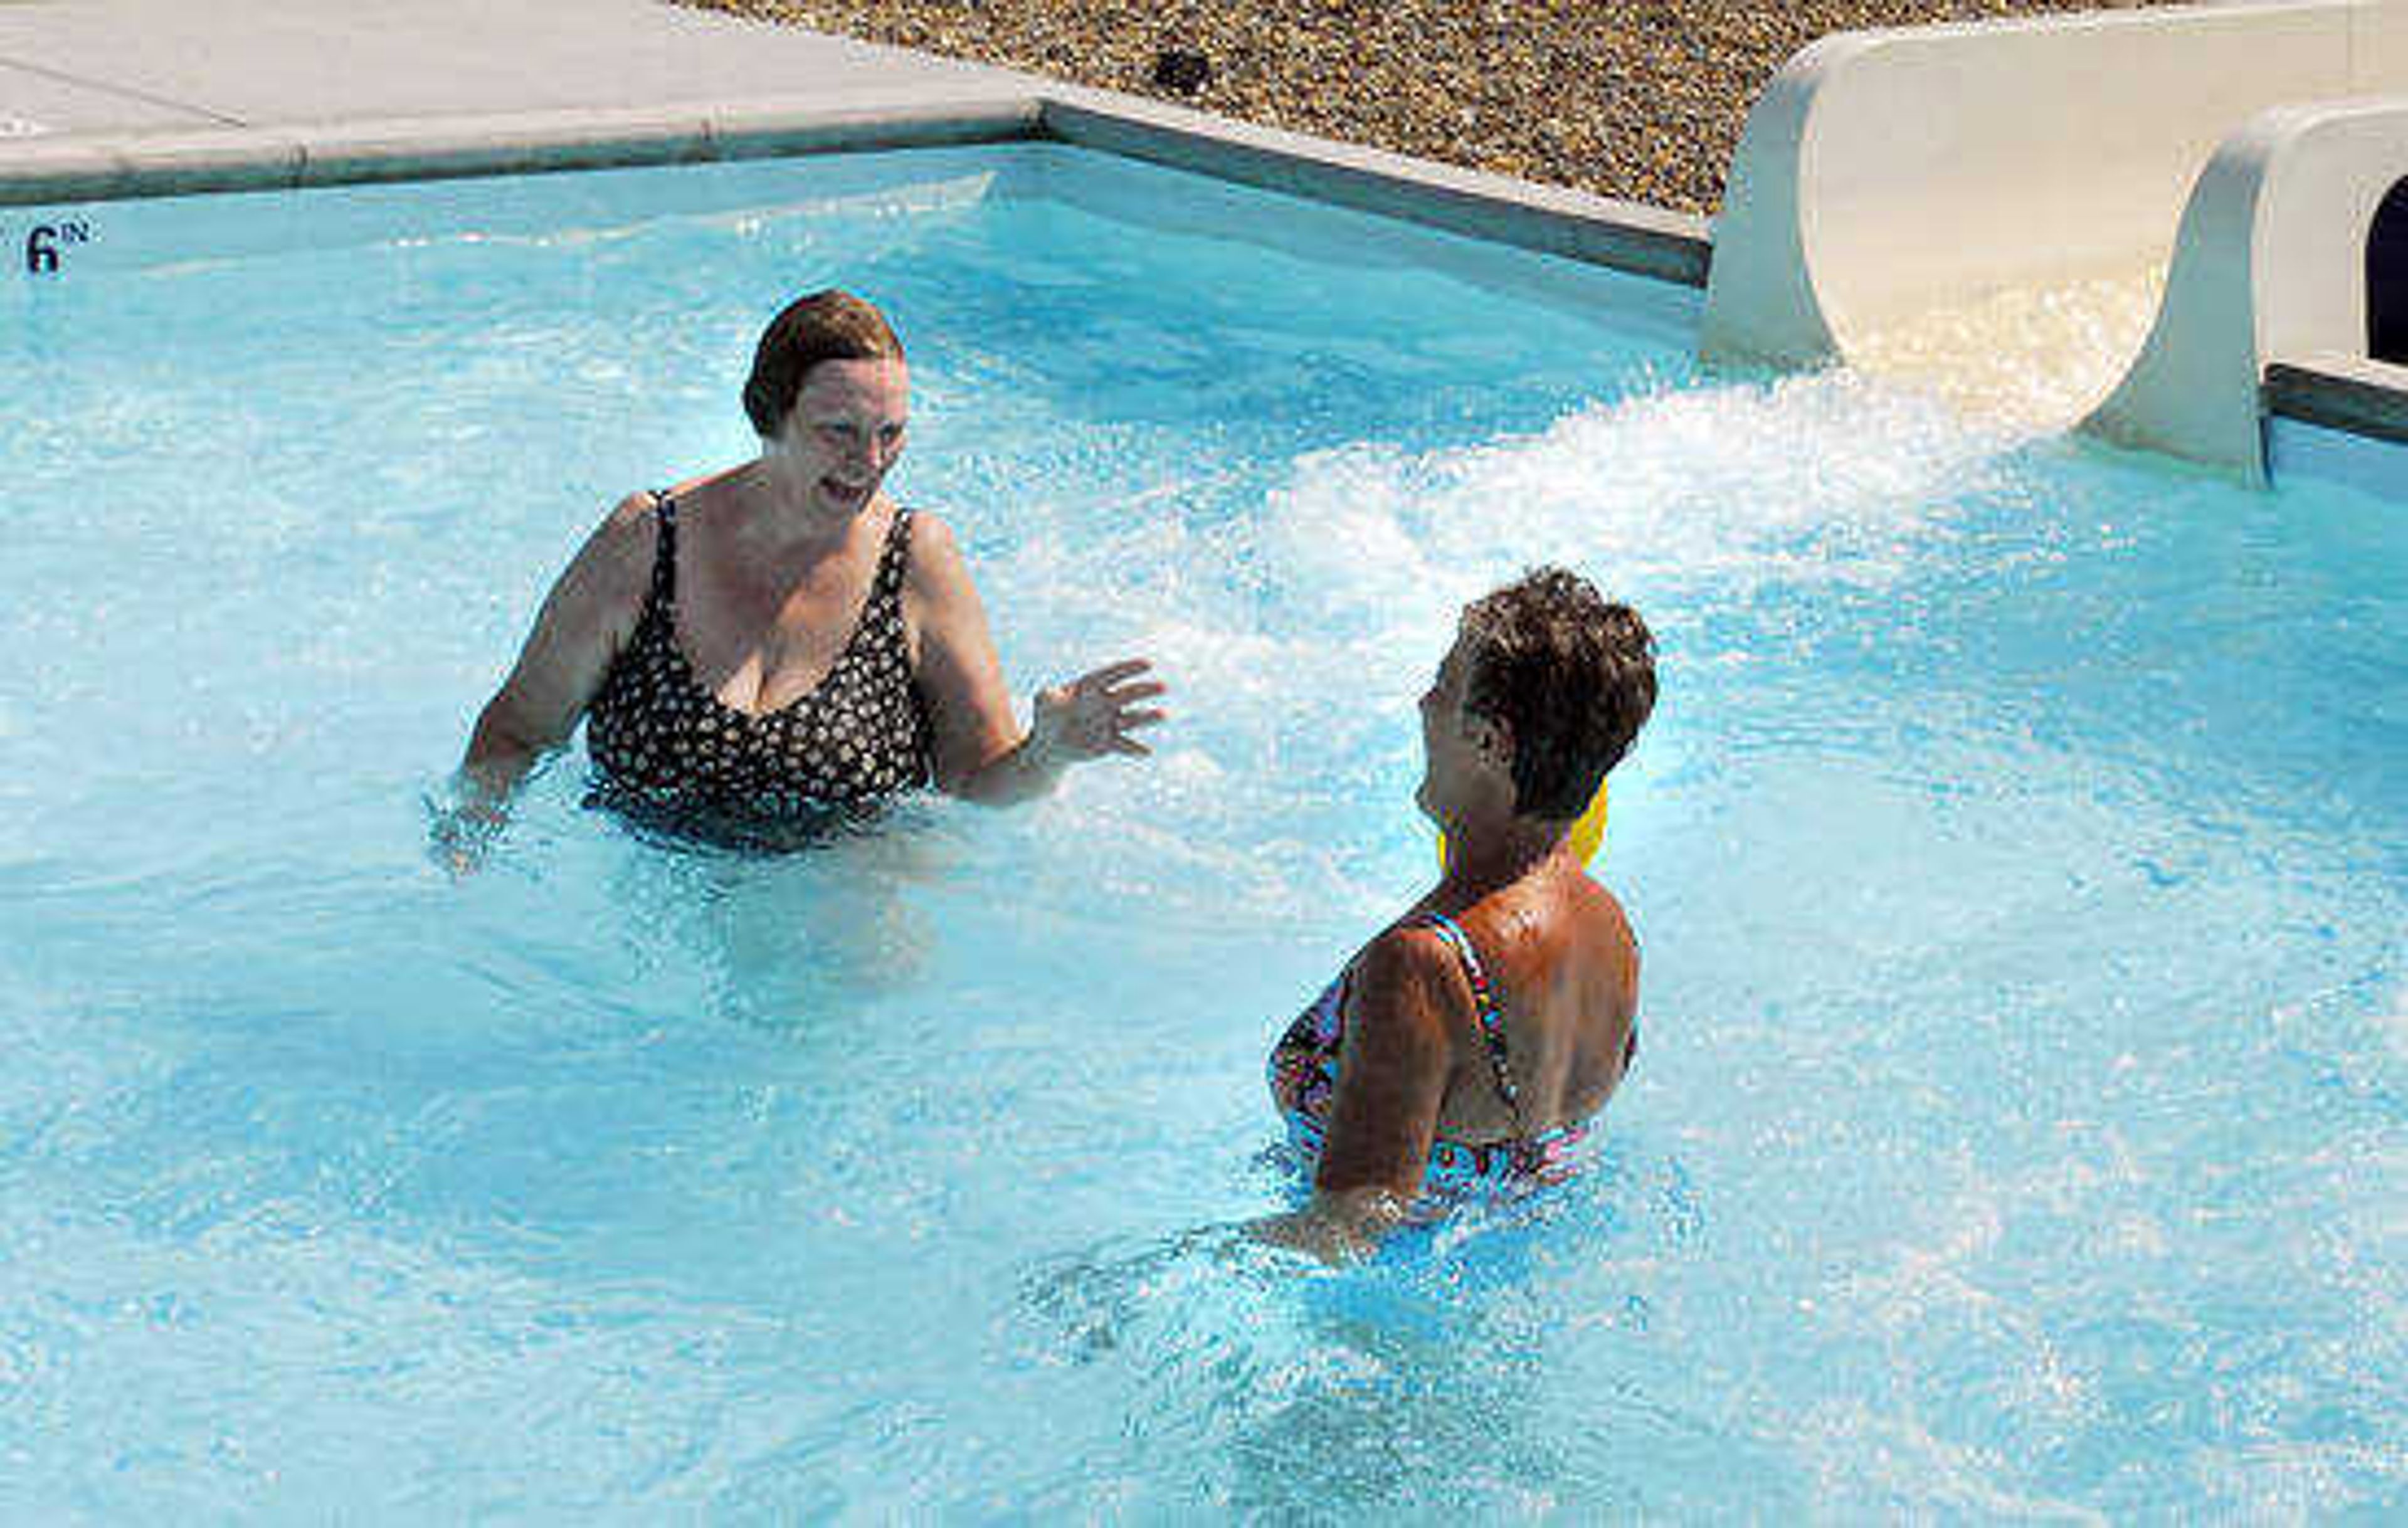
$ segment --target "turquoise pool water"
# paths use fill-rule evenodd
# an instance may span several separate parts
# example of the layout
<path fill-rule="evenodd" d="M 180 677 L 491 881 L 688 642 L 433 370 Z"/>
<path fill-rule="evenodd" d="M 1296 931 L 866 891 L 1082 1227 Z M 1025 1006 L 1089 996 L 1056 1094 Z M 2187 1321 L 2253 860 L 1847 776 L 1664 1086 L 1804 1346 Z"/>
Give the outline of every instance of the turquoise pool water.
<path fill-rule="evenodd" d="M 1022 148 L 72 209 L 62 271 L 0 287 L 0 467 L 7 486 L 0 688 L 0 1516 L 20 1521 L 1372 1518 L 2387 1518 L 2408 1504 L 2408 514 L 2342 487 L 2264 493 L 1976 421 L 1854 378 L 1715 380 L 1691 366 L 1692 294 L 1055 149 Z M 581 753 L 544 776 L 485 872 L 455 885 L 426 856 L 426 808 L 555 569 L 609 500 L 749 449 L 737 393 L 757 327 L 787 294 L 835 280 L 886 303 L 912 351 L 920 410 L 896 492 L 950 516 L 978 568 L 1015 689 L 1122 651 L 1152 654 L 1178 688 L 1161 754 L 1010 815 L 929 803 L 882 835 L 782 859 L 667 849 L 580 808 Z M 1464 598 L 1541 559 L 1570 562 L 1642 607 L 1663 640 L 1664 705 L 1618 783 L 1604 870 L 1646 945 L 1645 1049 L 1590 1179 L 1544 1202 L 1470 1214 L 1340 1274 L 1246 1252 L 1215 1230 L 1283 1203 L 1260 1062 L 1277 1029 L 1433 864 L 1412 810 L 1415 696 Z"/>

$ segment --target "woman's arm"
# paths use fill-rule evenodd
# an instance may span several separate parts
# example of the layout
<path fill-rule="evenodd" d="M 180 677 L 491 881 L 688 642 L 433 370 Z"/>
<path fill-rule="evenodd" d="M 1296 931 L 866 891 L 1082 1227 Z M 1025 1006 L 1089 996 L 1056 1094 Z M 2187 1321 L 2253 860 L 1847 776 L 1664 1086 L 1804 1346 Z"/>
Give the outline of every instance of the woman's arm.
<path fill-rule="evenodd" d="M 1423 1181 L 1456 1053 L 1452 1036 L 1459 1032 L 1467 997 L 1452 957 L 1435 935 L 1424 930 L 1390 929 L 1366 950 L 1348 992 L 1336 1092 L 1331 1104 L 1311 1203 L 1296 1211 L 1256 1222 L 1249 1230 L 1260 1239 L 1306 1250 L 1332 1264 L 1367 1256 L 1404 1218 Z"/>
<path fill-rule="evenodd" d="M 622 502 L 592 534 L 550 592 L 511 672 L 477 719 L 459 774 L 464 811 L 498 820 L 511 793 L 542 755 L 565 741 L 602 682 L 609 664 L 636 623 L 645 599 L 657 532 L 650 495 L 636 494 Z"/>
<path fill-rule="evenodd" d="M 937 784 L 949 794 L 990 805 L 1014 804 L 1049 793 L 1068 764 L 1115 754 L 1140 756 L 1151 751 L 1132 734 L 1162 721 L 1163 711 L 1140 704 L 1164 694 L 1163 684 L 1145 677 L 1151 665 L 1143 659 L 1118 662 L 1036 693 L 1028 730 L 1019 728 L 1004 682 L 981 598 L 949 526 L 924 512 L 914 519 L 908 592 L 916 619 L 918 679 L 931 709 Z"/>

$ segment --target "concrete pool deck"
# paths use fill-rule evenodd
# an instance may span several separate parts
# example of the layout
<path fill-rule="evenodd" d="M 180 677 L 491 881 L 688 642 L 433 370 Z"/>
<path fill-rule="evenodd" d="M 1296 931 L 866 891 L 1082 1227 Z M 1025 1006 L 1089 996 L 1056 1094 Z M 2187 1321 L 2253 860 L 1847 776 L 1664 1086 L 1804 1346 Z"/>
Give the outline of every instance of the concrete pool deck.
<path fill-rule="evenodd" d="M 297 129 L 384 119 L 494 117 L 538 112 L 618 114 L 758 98 L 786 98 L 828 109 L 956 106 L 1028 96 L 1042 83 L 1026 76 L 640 0 L 421 0 L 397 7 L 341 0 L 215 0 L 206 7 L 165 0 L 0 0 L 0 115 L 66 136 L 89 138 L 218 128 Z"/>

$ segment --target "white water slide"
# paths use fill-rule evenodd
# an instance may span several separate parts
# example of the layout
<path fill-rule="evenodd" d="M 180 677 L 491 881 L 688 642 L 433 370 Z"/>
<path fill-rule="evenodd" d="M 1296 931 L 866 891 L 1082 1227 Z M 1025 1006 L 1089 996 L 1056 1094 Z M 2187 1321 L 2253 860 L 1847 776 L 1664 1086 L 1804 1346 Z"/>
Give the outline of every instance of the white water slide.
<path fill-rule="evenodd" d="M 2408 371 L 2378 360 L 2391 221 L 2384 201 L 2408 176 L 2408 0 L 2278 0 L 1838 35 L 1803 49 L 1769 84 L 1751 112 L 1718 221 L 1701 345 L 1708 359 L 1805 366 L 1841 360 L 1879 369 L 1951 368 L 1957 384 L 1994 369 L 2047 388 L 2060 421 L 2264 479 L 2263 386 L 2270 368 L 2286 366 L 2394 393 L 2408 389 Z"/>

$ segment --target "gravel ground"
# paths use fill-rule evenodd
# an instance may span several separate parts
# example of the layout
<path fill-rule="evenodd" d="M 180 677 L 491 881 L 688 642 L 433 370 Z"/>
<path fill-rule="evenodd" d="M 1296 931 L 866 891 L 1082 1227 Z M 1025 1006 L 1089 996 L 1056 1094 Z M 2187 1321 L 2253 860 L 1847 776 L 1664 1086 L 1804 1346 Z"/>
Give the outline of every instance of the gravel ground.
<path fill-rule="evenodd" d="M 2076 10 L 2132 8 L 2150 0 L 689 0 L 685 3 L 1186 104 L 1234 118 L 1690 211 L 1713 212 L 1750 102 L 1779 64 L 1813 38 L 1835 31 Z"/>

